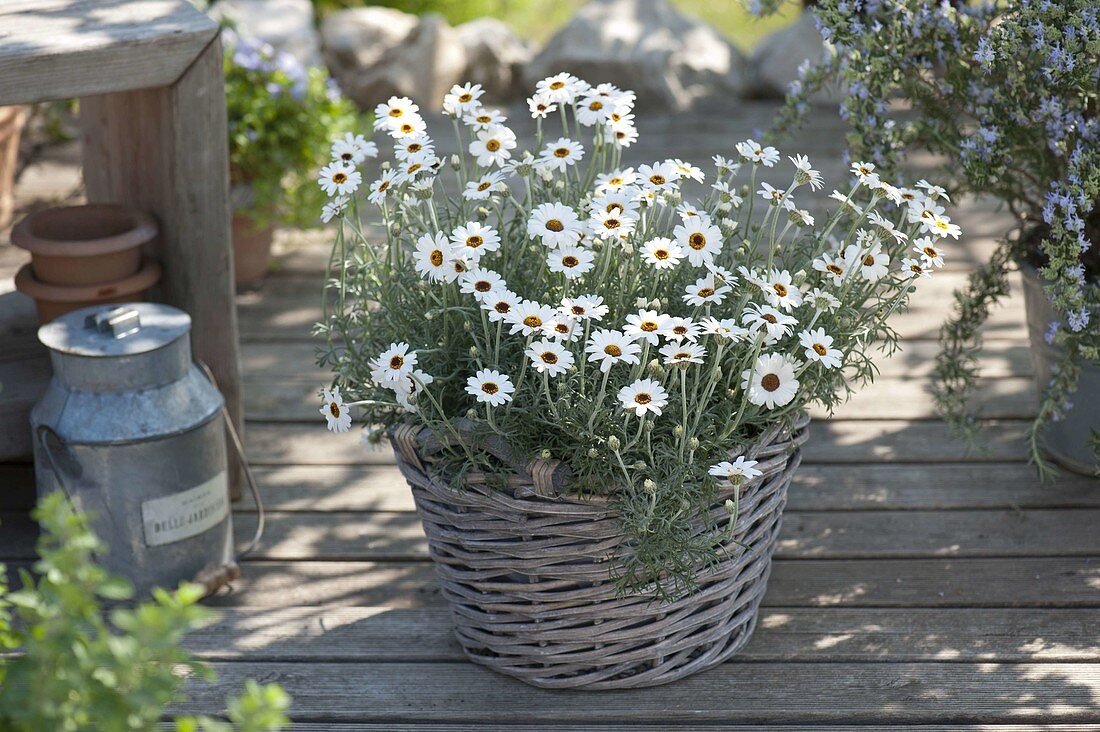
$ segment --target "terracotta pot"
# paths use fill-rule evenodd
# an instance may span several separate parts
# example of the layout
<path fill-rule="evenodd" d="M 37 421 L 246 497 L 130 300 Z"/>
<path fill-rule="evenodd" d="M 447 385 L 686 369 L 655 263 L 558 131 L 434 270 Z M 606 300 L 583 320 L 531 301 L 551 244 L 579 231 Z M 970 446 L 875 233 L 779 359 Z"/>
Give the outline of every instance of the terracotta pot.
<path fill-rule="evenodd" d="M 29 215 L 17 224 L 12 232 L 12 244 L 31 252 L 34 278 L 42 284 L 80 286 L 110 283 L 132 276 L 141 269 L 143 247 L 155 239 L 158 232 L 157 223 L 150 214 L 124 207 L 104 204 L 87 205 L 46 209 Z"/>
<path fill-rule="evenodd" d="M 21 134 L 26 118 L 26 110 L 20 106 L 0 107 L 0 228 L 4 228 L 10 223 L 14 209 L 14 180 Z"/>
<path fill-rule="evenodd" d="M 269 270 L 274 232 L 274 226 L 270 224 L 264 227 L 258 227 L 252 218 L 243 214 L 234 214 L 232 218 L 232 238 L 234 261 L 235 282 L 237 286 L 248 286 L 262 280 Z"/>
<path fill-rule="evenodd" d="M 111 282 L 88 285 L 64 286 L 44 283 L 36 279 L 31 264 L 24 265 L 16 274 L 15 285 L 17 290 L 35 299 L 40 323 L 46 323 L 63 314 L 89 306 L 120 302 L 130 302 L 143 300 L 147 289 L 160 280 L 161 268 L 155 260 L 145 259 L 136 273 Z"/>

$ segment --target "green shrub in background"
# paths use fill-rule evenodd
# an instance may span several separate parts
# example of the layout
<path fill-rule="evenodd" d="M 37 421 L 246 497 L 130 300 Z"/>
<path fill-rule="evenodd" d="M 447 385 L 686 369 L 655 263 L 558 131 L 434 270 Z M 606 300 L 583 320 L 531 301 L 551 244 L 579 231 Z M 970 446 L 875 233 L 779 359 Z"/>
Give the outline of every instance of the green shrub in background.
<path fill-rule="evenodd" d="M 44 498 L 34 515 L 44 529 L 38 545 L 37 581 L 29 572 L 21 571 L 22 589 L 11 593 L 6 586 L 6 573 L 0 565 L 0 649 L 6 653 L 0 660 L 0 729 L 10 732 L 135 732 L 156 729 L 167 705 L 186 700 L 181 688 L 189 675 L 211 680 L 213 671 L 179 647 L 184 634 L 207 623 L 213 612 L 197 604 L 203 591 L 195 584 L 182 584 L 177 591 L 156 590 L 153 599 L 134 605 L 112 604 L 132 596 L 128 581 L 109 574 L 93 560 L 105 547 L 90 530 L 88 518 L 73 510 L 60 492 Z M 176 719 L 179 732 L 273 732 L 286 726 L 289 698 L 279 686 L 248 683 L 242 696 L 228 701 L 229 723 L 200 716 Z"/>
<path fill-rule="evenodd" d="M 230 27 L 223 30 L 231 183 L 250 185 L 252 195 L 234 202 L 236 209 L 246 211 L 261 223 L 275 216 L 292 225 L 304 226 L 317 224 L 316 212 L 326 200 L 311 176 L 329 159 L 331 139 L 361 126 L 355 106 L 341 94 L 325 68 L 305 68 L 293 55 L 273 50 L 268 44 L 239 35 Z"/>

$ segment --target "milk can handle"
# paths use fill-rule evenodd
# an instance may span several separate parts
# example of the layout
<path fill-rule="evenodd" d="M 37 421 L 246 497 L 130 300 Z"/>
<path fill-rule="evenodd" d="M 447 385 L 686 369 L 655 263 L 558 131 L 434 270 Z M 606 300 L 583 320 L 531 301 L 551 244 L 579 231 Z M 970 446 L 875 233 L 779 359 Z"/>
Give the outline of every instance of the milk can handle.
<path fill-rule="evenodd" d="M 78 508 L 68 487 L 65 473 L 58 464 L 48 438 L 52 437 L 63 450 L 65 443 L 61 436 L 50 426 L 45 424 L 37 426 L 36 435 L 51 471 L 55 475 L 58 488 L 62 491 L 68 503 L 75 508 Z M 120 531 L 114 516 L 105 504 L 98 513 L 105 515 L 110 521 L 116 532 Z"/>

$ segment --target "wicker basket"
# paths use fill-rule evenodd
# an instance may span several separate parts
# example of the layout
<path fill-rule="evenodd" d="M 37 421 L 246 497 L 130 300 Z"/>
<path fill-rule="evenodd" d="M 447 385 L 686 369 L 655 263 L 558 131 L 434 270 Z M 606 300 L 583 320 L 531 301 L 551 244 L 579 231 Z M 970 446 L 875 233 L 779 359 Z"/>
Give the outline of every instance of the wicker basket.
<path fill-rule="evenodd" d="M 808 418 L 800 416 L 793 425 L 776 425 L 747 452 L 765 474 L 741 487 L 738 521 L 716 567 L 701 574 L 698 591 L 669 603 L 638 596 L 617 597 L 608 564 L 623 538 L 616 515 L 607 500 L 563 495 L 569 470 L 555 461 L 515 462 L 502 445 L 481 445 L 517 468 L 506 475 L 466 474 L 464 488 L 451 488 L 428 470 L 441 445 L 428 431 L 410 426 L 395 427 L 390 434 L 400 468 L 412 490 L 445 598 L 449 601 L 458 640 L 471 660 L 539 687 L 601 689 L 643 687 L 666 683 L 717 665 L 741 649 L 752 635 L 765 586 L 789 485 L 807 435 Z M 726 493 L 718 496 L 711 510 L 716 521 L 726 521 Z"/>

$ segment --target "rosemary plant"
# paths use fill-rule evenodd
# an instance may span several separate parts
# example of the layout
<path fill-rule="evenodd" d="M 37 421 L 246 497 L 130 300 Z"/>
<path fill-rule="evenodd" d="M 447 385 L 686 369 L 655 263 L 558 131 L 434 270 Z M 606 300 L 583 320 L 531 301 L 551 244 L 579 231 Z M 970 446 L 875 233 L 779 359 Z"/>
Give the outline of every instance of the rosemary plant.
<path fill-rule="evenodd" d="M 1100 361 L 1100 324 L 1092 317 L 1100 303 L 1100 160 L 1098 106 L 1100 95 L 1100 8 L 1094 0 L 1016 0 L 976 3 L 934 3 L 923 0 L 822 0 L 816 9 L 819 28 L 837 52 L 794 83 L 777 131 L 797 125 L 809 113 L 808 97 L 825 85 L 839 81 L 847 91 L 840 113 L 851 122 L 850 152 L 892 172 L 910 150 L 945 155 L 944 178 L 952 194 L 976 193 L 998 198 L 1018 221 L 988 262 L 971 276 L 968 289 L 957 294 L 956 310 L 940 331 L 943 349 L 937 363 L 937 404 L 952 428 L 973 440 L 978 423 L 969 402 L 979 376 L 980 330 L 991 306 L 1007 293 L 1007 274 L 1020 261 L 1038 267 L 1058 319 L 1048 325 L 1047 340 L 1061 346 L 1064 357 L 1044 395 L 1029 437 L 1031 459 L 1045 475 L 1050 469 L 1042 454 L 1042 428 L 1070 407 L 1080 361 Z M 908 109 L 899 116 L 889 102 L 900 99 Z"/>
<path fill-rule="evenodd" d="M 875 374 L 874 353 L 897 344 L 886 318 L 905 306 L 914 284 L 942 265 L 941 240 L 960 234 L 939 203 L 944 190 L 922 181 L 919 190 L 886 184 L 870 164 L 856 163 L 828 215 L 817 219 L 794 200 L 823 187 L 821 175 L 803 155 L 780 162 L 780 152 L 751 140 L 737 144 L 734 161 L 715 155 L 713 177 L 681 159 L 623 168 L 622 150 L 635 140 L 631 93 L 561 74 L 542 81 L 529 104 L 537 122 L 533 152 L 523 152 L 500 112 L 480 106 L 478 86 L 456 86 L 443 102 L 464 155 L 442 163 L 416 106 L 394 97 L 376 109 L 376 128 L 393 137 L 395 162 L 385 164 L 366 196 L 356 195 L 363 178 L 357 163 L 336 160 L 321 173 L 321 186 L 333 196 L 322 216 L 338 219 L 321 359 L 336 375 L 321 409 L 333 431 L 351 428 L 350 408 L 359 408 L 368 439 L 378 440 L 386 426 L 410 420 L 453 436 L 457 417 L 471 420 L 483 434 L 500 437 L 518 454 L 558 458 L 572 467 L 572 490 L 613 496 L 628 538 L 613 571 L 621 590 L 672 596 L 691 590 L 698 571 L 714 559 L 723 524 L 700 534 L 691 529 L 707 519 L 718 486 L 742 487 L 761 475 L 744 453 L 768 427 L 790 420 L 812 402 L 832 407 Z M 446 481 L 494 460 L 468 439 L 455 448 Z M 790 171 L 786 183 L 777 189 L 763 180 L 780 163 Z M 359 163 L 376 152 L 371 143 L 357 137 Z M 447 196 L 445 182 L 462 193 Z"/>

